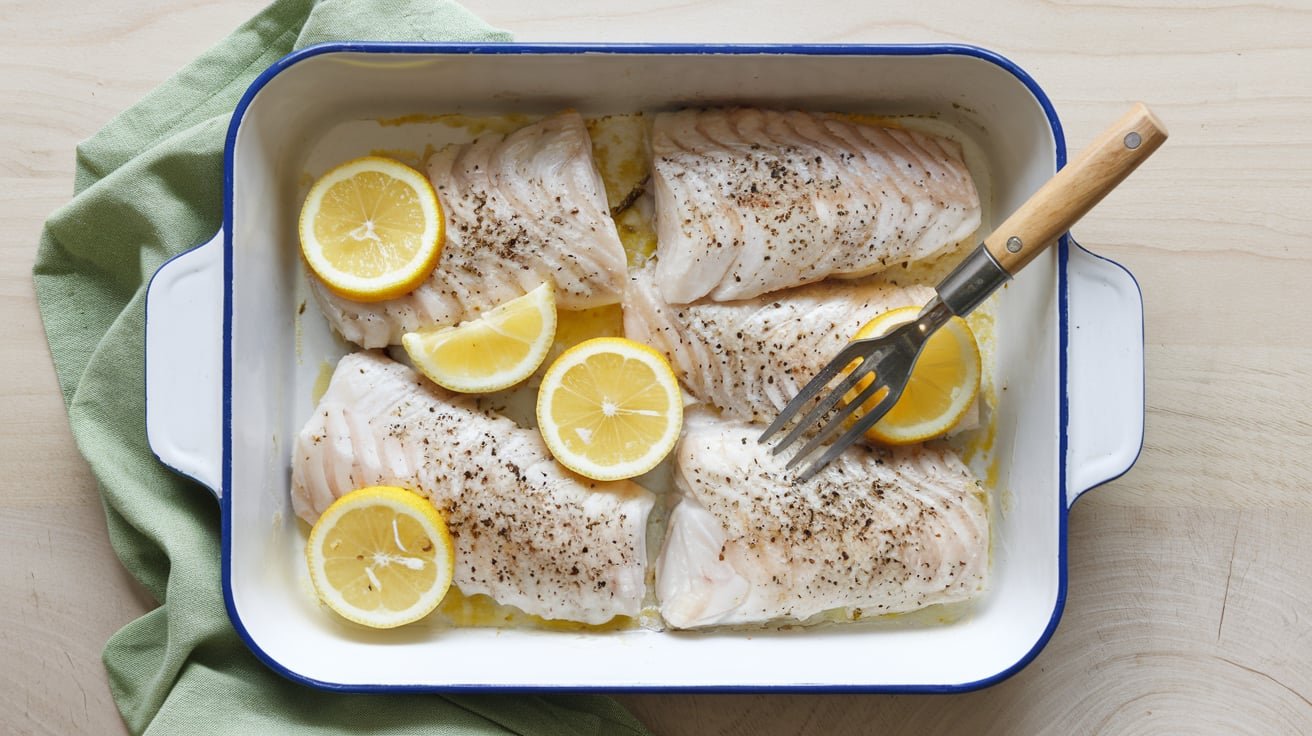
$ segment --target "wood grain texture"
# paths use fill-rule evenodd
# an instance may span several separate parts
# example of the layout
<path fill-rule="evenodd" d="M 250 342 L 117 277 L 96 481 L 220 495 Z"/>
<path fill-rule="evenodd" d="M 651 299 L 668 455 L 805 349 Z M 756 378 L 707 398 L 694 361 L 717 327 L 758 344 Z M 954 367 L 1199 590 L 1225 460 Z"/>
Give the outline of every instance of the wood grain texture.
<path fill-rule="evenodd" d="M 1074 151 L 1133 100 L 1145 99 L 1171 128 L 1172 140 L 1075 229 L 1080 242 L 1129 266 L 1143 286 L 1147 312 L 1147 441 L 1134 472 L 1080 500 L 1070 518 L 1070 584 L 1064 619 L 1048 647 L 1018 676 L 988 690 L 957 696 L 625 696 L 623 700 L 661 735 L 921 733 L 1312 733 L 1312 546 L 1306 542 L 1312 518 L 1312 79 L 1312 2 L 1248 4 L 1205 0 L 918 3 L 645 0 L 532 3 L 521 0 L 469 0 L 469 8 L 524 40 L 901 42 L 960 41 L 997 49 L 1031 71 L 1054 100 Z M 120 568 L 107 543 L 96 487 L 70 437 L 34 305 L 30 271 L 41 221 L 70 195 L 74 145 L 260 8 L 259 0 L 120 0 L 99 4 L 10 0 L 0 5 L 6 41 L 0 48 L 0 253 L 0 366 L 6 421 L 0 424 L 0 540 L 8 564 L 1 571 L 0 732 L 20 734 L 121 734 L 98 654 L 106 637 L 151 605 Z"/>
<path fill-rule="evenodd" d="M 983 245 L 999 266 L 1013 277 L 1039 254 L 1055 243 L 1166 141 L 1168 134 L 1164 125 L 1144 103 L 1135 103 L 1130 109 L 1076 153 L 1072 152 L 1066 165 L 1036 191 L 983 240 Z"/>

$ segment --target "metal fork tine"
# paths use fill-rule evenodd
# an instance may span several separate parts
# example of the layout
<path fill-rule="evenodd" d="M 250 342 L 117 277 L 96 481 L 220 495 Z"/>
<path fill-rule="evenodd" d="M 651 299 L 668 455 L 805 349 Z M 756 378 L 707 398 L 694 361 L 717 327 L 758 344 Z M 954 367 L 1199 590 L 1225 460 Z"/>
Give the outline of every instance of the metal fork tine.
<path fill-rule="evenodd" d="M 861 407 L 882 388 L 887 386 L 876 373 L 875 381 L 860 393 L 854 401 L 848 403 L 833 416 L 829 420 L 814 437 L 786 463 L 785 470 L 790 469 L 807 457 L 817 448 L 821 446 L 841 428 L 845 419 Z"/>
<path fill-rule="evenodd" d="M 798 412 L 804 406 L 823 390 L 836 374 L 852 360 L 863 355 L 868 346 L 858 343 L 850 343 L 839 354 L 822 368 L 785 407 L 778 416 L 758 438 L 758 443 L 764 443 L 790 421 Z"/>
<path fill-rule="evenodd" d="M 817 460 L 809 465 L 805 471 L 796 479 L 795 484 L 807 481 L 860 438 L 876 423 L 884 416 L 900 396 L 905 384 L 890 387 L 889 394 L 870 411 L 863 416 L 845 433 Z"/>
<path fill-rule="evenodd" d="M 777 455 L 793 444 L 802 434 L 812 427 L 830 411 L 844 395 L 863 378 L 875 370 L 876 360 L 865 360 L 819 402 L 800 420 L 796 424 L 789 434 L 772 449 L 772 454 Z"/>

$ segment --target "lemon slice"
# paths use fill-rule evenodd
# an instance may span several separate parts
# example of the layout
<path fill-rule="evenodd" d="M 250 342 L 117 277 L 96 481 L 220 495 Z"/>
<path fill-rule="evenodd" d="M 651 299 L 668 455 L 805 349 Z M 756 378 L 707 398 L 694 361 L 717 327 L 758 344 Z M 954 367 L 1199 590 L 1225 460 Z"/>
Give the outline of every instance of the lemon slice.
<path fill-rule="evenodd" d="M 436 607 L 449 589 L 454 572 L 454 550 L 445 520 L 425 498 L 399 487 L 375 486 L 352 491 L 335 501 L 313 526 L 306 552 L 311 578 L 321 600 L 342 617 L 373 628 L 393 628 L 422 618 Z"/>
<path fill-rule="evenodd" d="M 588 340 L 566 351 L 548 368 L 538 393 L 537 416 L 540 431 L 552 455 L 568 469 L 595 480 L 616 480 L 636 476 L 651 470 L 672 450 L 682 424 L 682 396 L 674 374 L 665 358 L 650 347 L 624 338 L 604 337 Z"/>
<path fill-rule="evenodd" d="M 557 323 L 553 285 L 545 283 L 527 294 L 497 306 L 479 317 L 456 326 L 431 331 L 406 333 L 402 339 L 402 344 L 416 367 L 435 383 L 454 391 L 466 393 L 488 392 L 504 389 L 526 379 L 541 365 L 552 345 Z"/>
<path fill-rule="evenodd" d="M 954 316 L 930 337 L 916 362 L 902 395 L 894 405 L 866 434 L 867 439 L 890 445 L 903 445 L 925 441 L 945 434 L 961 421 L 974 402 L 979 388 L 981 369 L 980 353 L 972 331 L 963 319 Z M 859 330 L 852 339 L 880 336 L 918 317 L 919 307 L 905 307 L 880 314 Z M 846 396 L 850 402 L 874 379 L 866 377 Z M 881 391 L 869 399 L 857 415 L 874 408 L 885 392 Z"/>
<path fill-rule="evenodd" d="M 399 296 L 413 290 L 429 276 L 439 258 L 444 232 L 444 218 L 435 191 L 425 175 L 395 160 L 371 156 L 348 161 L 329 172 L 314 183 L 302 208 L 299 224 L 302 251 L 311 270 L 336 294 L 358 301 L 378 301 Z"/>

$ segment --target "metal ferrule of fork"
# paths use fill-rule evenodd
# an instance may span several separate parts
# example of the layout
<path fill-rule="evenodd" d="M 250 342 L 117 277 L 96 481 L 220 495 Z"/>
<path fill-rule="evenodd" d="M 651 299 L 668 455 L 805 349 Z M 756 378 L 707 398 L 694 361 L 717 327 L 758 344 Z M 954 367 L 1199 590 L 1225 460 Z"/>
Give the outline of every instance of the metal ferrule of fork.
<path fill-rule="evenodd" d="M 915 361 L 929 336 L 953 316 L 966 316 L 1011 277 L 981 244 L 937 285 L 935 298 L 928 303 L 913 322 L 900 326 L 886 336 L 855 341 L 849 344 L 806 385 L 758 439 L 764 443 L 822 392 L 839 372 L 856 360 L 862 361 L 812 408 L 772 450 L 774 455 L 782 452 L 828 415 L 843 398 L 864 380 L 871 380 L 853 400 L 845 402 L 819 431 L 786 464 L 787 469 L 793 468 L 819 449 L 844 427 L 848 418 L 881 391 L 886 391 L 879 402 L 854 423 L 796 478 L 798 483 L 806 481 L 864 435 L 896 402 L 901 395 Z"/>
<path fill-rule="evenodd" d="M 1006 282 L 1011 279 L 1011 275 L 1005 270 L 982 243 L 936 286 L 937 298 L 933 301 L 941 301 L 957 316 L 965 317 Z"/>

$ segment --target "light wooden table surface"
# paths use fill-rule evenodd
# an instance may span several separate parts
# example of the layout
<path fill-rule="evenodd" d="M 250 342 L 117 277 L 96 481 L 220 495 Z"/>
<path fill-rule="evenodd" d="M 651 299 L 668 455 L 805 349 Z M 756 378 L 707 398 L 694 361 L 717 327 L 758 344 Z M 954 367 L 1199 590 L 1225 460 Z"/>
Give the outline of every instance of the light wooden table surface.
<path fill-rule="evenodd" d="M 1076 149 L 1135 98 L 1151 102 L 1173 132 L 1168 146 L 1075 230 L 1082 243 L 1129 266 L 1143 286 L 1147 317 L 1147 440 L 1141 460 L 1129 475 L 1084 497 L 1070 516 L 1070 585 L 1065 617 L 1047 649 L 1023 673 L 989 690 L 958 696 L 629 696 L 622 699 L 662 734 L 1247 732 L 1266 734 L 1312 732 L 1312 354 L 1312 5 L 1307 0 L 1244 4 L 1205 0 L 1049 2 L 758 2 L 470 0 L 469 7 L 524 40 L 902 42 L 957 41 L 992 47 L 1020 63 L 1046 87 Z M 108 545 L 96 485 L 70 436 L 34 303 L 30 272 L 41 222 L 70 196 L 74 145 L 260 8 L 261 0 L 3 1 L 0 11 L 0 297 L 0 403 L 4 408 L 0 431 L 0 621 L 0 732 L 22 734 L 122 733 L 98 654 L 108 635 L 153 605 L 122 570 Z"/>

